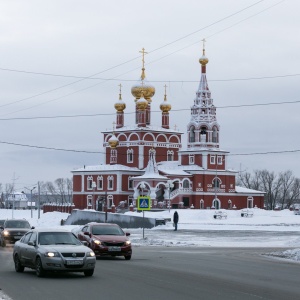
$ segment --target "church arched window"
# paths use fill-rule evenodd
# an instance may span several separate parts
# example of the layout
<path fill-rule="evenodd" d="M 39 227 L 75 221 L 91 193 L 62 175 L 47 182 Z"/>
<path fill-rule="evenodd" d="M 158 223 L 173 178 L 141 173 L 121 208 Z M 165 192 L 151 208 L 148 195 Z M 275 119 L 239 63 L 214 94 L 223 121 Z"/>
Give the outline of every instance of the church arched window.
<path fill-rule="evenodd" d="M 98 190 L 102 190 L 103 188 L 103 176 L 98 176 L 97 179 L 97 188 Z"/>
<path fill-rule="evenodd" d="M 190 129 L 190 136 L 189 141 L 190 143 L 194 143 L 195 141 L 195 128 L 192 126 Z"/>
<path fill-rule="evenodd" d="M 128 149 L 127 152 L 127 163 L 133 163 L 133 149 Z"/>
<path fill-rule="evenodd" d="M 109 176 L 108 179 L 108 189 L 111 190 L 113 189 L 113 176 Z"/>
<path fill-rule="evenodd" d="M 170 150 L 168 150 L 167 153 L 167 161 L 173 161 L 174 159 L 174 151 Z"/>
<path fill-rule="evenodd" d="M 93 181 L 93 177 L 92 176 L 88 176 L 87 179 L 87 189 L 90 190 L 93 188 L 92 185 Z"/>
<path fill-rule="evenodd" d="M 212 142 L 217 143 L 218 141 L 217 134 L 218 136 L 217 128 L 215 127 L 213 128 L 212 137 Z"/>
<path fill-rule="evenodd" d="M 189 180 L 187 179 L 186 178 L 183 182 L 183 188 L 189 188 Z"/>
<path fill-rule="evenodd" d="M 220 188 L 220 182 L 219 178 L 215 177 L 213 181 L 213 187 L 216 188 Z"/>

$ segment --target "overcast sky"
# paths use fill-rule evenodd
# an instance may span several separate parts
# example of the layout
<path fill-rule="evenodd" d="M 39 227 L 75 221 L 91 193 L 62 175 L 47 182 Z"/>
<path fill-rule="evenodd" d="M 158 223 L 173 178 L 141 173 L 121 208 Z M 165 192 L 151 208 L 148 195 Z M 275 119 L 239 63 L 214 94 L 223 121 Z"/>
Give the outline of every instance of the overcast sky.
<path fill-rule="evenodd" d="M 103 152 L 101 131 L 111 129 L 115 116 L 114 104 L 118 99 L 119 89 L 118 84 L 122 84 L 122 96 L 126 104 L 125 126 L 134 123 L 134 99 L 130 92 L 131 86 L 139 79 L 141 66 L 140 50 L 144 47 L 149 53 L 145 56 L 147 80 L 155 86 L 156 92 L 152 104 L 153 115 L 152 124 L 161 125 L 161 114 L 159 106 L 163 100 L 164 85 L 168 84 L 167 95 L 173 109 L 170 113 L 170 124 L 185 133 L 200 76 L 199 58 L 202 54 L 202 38 L 206 39 L 206 54 L 209 59 L 207 67 L 207 78 L 217 112 L 217 119 L 221 127 L 220 137 L 221 149 L 230 151 L 229 168 L 251 172 L 257 169 L 266 169 L 276 172 L 292 170 L 295 176 L 300 177 L 300 152 L 276 154 L 238 156 L 233 154 L 246 154 L 300 150 L 299 131 L 299 103 L 269 104 L 299 101 L 300 55 L 299 37 L 300 21 L 299 15 L 300 5 L 299 0 L 225 0 L 190 0 L 186 1 L 172 0 L 126 0 L 97 1 L 89 0 L 47 0 L 7 1 L 1 0 L 0 8 L 0 184 L 15 182 L 17 190 L 32 186 L 39 181 L 52 181 L 60 177 L 71 177 L 70 171 L 77 167 L 102 163 L 101 153 L 89 153 L 58 151 L 22 146 L 24 145 L 92 152 Z M 186 144 L 187 137 L 184 133 L 182 143 Z M 94 115 L 98 116 L 79 117 L 79 115 Z"/>

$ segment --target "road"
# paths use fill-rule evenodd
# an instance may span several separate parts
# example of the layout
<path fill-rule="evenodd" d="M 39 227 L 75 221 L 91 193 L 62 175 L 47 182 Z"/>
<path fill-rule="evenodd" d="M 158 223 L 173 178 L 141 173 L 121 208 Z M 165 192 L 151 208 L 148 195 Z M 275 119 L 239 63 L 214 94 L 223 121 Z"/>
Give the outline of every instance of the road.
<path fill-rule="evenodd" d="M 166 300 L 222 299 L 255 300 L 259 299 L 282 300 L 293 300 L 300 299 L 300 291 L 299 287 L 300 279 L 300 264 L 260 255 L 278 250 L 267 248 L 222 248 L 148 247 L 134 247 L 134 253 L 131 261 L 126 261 L 122 258 L 114 258 L 98 259 L 96 269 L 93 277 L 87 278 L 80 273 L 50 274 L 45 278 L 37 278 L 33 270 L 25 269 L 25 273 L 15 273 L 11 254 L 12 248 L 0 249 L 0 287 L 12 300 L 22 300 L 26 299 L 35 300 L 69 299 L 76 300 L 88 299 L 129 300 Z"/>

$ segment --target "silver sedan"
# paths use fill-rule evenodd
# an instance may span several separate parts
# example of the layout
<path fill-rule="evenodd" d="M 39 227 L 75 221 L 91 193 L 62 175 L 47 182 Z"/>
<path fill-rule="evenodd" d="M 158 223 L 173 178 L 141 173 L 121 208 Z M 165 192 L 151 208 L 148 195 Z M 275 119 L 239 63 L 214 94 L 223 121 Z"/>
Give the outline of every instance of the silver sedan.
<path fill-rule="evenodd" d="M 25 267 L 35 269 L 37 277 L 43 277 L 47 271 L 83 272 L 87 276 L 93 276 L 96 260 L 95 254 L 92 250 L 81 243 L 72 232 L 62 229 L 33 229 L 28 232 L 18 241 L 14 244 L 13 256 L 16 272 L 23 272 Z"/>

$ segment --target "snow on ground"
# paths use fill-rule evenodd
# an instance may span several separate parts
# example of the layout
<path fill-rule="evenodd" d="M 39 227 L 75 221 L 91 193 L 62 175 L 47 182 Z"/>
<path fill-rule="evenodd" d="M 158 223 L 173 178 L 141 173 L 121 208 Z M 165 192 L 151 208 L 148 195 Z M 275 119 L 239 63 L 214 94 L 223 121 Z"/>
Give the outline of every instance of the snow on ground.
<path fill-rule="evenodd" d="M 291 249 L 269 254 L 282 258 L 288 258 L 296 261 L 300 261 L 300 215 L 296 215 L 291 211 L 287 210 L 277 211 L 269 211 L 258 209 L 252 209 L 253 217 L 241 217 L 241 210 L 236 210 L 226 211 L 227 215 L 227 219 L 214 219 L 215 210 L 205 210 L 184 209 L 178 210 L 179 216 L 178 232 L 174 232 L 172 221 L 162 225 L 149 229 L 124 229 L 130 233 L 132 244 L 137 247 L 144 246 L 161 246 L 172 247 L 176 246 L 193 247 L 263 247 L 270 248 L 274 247 Z M 26 218 L 34 227 L 60 227 L 61 220 L 67 218 L 69 214 L 57 212 L 45 213 L 40 212 L 40 218 L 38 218 L 38 210 L 32 210 L 33 218 L 31 218 L 31 210 L 18 210 L 0 209 L 0 219 L 13 218 Z M 144 212 L 145 217 L 171 219 L 175 210 L 170 210 L 155 212 Z M 76 232 L 81 226 L 75 225 L 65 227 Z M 136 215 L 142 217 L 143 213 L 133 212 L 128 212 L 125 214 Z"/>

